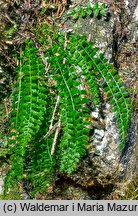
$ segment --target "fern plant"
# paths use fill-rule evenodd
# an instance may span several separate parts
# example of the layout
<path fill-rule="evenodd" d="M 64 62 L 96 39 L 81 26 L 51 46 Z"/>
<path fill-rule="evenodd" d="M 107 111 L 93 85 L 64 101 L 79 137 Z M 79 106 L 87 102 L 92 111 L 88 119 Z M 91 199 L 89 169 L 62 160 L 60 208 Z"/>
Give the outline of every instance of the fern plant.
<path fill-rule="evenodd" d="M 131 117 L 132 107 L 128 92 L 116 71 L 110 63 L 104 58 L 104 54 L 100 54 L 98 48 L 94 46 L 94 42 L 87 42 L 86 37 L 73 34 L 55 33 L 41 26 L 37 41 L 37 45 L 39 44 L 43 51 L 43 55 L 39 56 L 39 51 L 31 40 L 26 40 L 25 47 L 21 49 L 20 63 L 17 69 L 17 75 L 13 90 L 12 99 L 13 104 L 11 114 L 11 124 L 10 128 L 11 132 L 9 138 L 9 151 L 11 155 L 11 168 L 8 173 L 5 180 L 5 188 L 9 187 L 14 181 L 22 179 L 24 172 L 27 176 L 27 179 L 31 180 L 35 188 L 34 193 L 40 190 L 45 190 L 51 180 L 50 175 L 53 179 L 54 174 L 57 170 L 70 174 L 77 169 L 77 166 L 81 159 L 87 152 L 87 146 L 89 143 L 90 123 L 89 119 L 91 111 L 101 106 L 102 100 L 102 92 L 106 93 L 117 119 L 117 124 L 120 136 L 120 150 L 124 149 Z M 41 35 L 41 30 L 45 36 L 46 42 Z M 48 34 L 53 39 L 51 44 Z M 53 83 L 51 87 L 50 81 Z"/>
<path fill-rule="evenodd" d="M 41 123 L 43 119 L 43 115 L 45 111 L 46 98 L 47 94 L 46 93 L 46 89 L 44 79 L 44 66 L 41 59 L 37 54 L 37 50 L 34 46 L 33 42 L 29 40 L 26 40 L 25 47 L 24 51 L 21 50 L 20 54 L 19 65 L 17 68 L 17 73 L 16 82 L 13 88 L 12 101 L 13 106 L 12 106 L 10 126 L 9 145 L 8 150 L 9 148 L 9 154 L 11 154 L 11 165 L 12 169 L 9 172 L 7 176 L 6 182 L 10 181 L 15 178 L 20 179 L 22 178 L 24 167 L 24 157 L 27 145 L 31 142 L 32 138 L 38 131 L 40 127 Z"/>

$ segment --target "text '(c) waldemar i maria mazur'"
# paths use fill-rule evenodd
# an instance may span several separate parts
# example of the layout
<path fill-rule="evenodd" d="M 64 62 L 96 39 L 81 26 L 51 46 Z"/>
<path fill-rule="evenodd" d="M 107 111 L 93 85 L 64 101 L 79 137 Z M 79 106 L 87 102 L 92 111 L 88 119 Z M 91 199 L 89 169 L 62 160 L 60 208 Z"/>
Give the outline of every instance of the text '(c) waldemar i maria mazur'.
<path fill-rule="evenodd" d="M 49 205 L 44 203 L 39 204 L 41 203 L 32 204 L 30 203 L 20 203 L 20 207 L 23 212 L 27 211 L 52 211 L 50 212 L 61 211 L 66 212 L 70 210 L 70 209 L 73 211 L 82 211 L 80 212 L 91 211 L 95 212 L 102 211 L 114 211 L 112 212 L 121 211 L 128 211 L 133 212 L 137 211 L 138 205 L 134 204 L 118 204 L 114 202 L 109 202 L 104 205 L 102 204 L 97 203 L 93 204 L 88 204 L 84 202 L 85 203 L 77 203 L 73 202 L 71 205 L 67 205 L 61 204 L 63 205 L 57 204 L 53 204 Z"/>

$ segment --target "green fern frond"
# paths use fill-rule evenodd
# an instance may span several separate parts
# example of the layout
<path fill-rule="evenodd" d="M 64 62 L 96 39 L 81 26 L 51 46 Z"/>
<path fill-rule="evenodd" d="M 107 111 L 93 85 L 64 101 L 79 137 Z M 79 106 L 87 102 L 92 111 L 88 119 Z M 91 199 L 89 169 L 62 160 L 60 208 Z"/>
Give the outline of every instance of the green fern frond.
<path fill-rule="evenodd" d="M 123 149 L 125 145 L 125 142 L 127 138 L 128 130 L 130 124 L 132 109 L 131 98 L 130 100 L 129 94 L 123 83 L 120 78 L 117 72 L 113 67 L 111 64 L 107 63 L 108 61 L 107 59 L 103 58 L 103 54 L 99 54 L 98 58 L 93 56 L 96 55 L 96 52 L 93 53 L 93 45 L 90 41 L 90 43 L 87 43 L 87 47 L 85 44 L 85 47 L 81 45 L 81 48 L 85 51 L 83 52 L 88 62 L 91 62 L 91 69 L 97 78 L 97 82 L 99 79 L 99 83 L 102 79 L 103 92 L 108 92 L 108 96 L 110 103 L 113 107 L 113 111 L 115 112 L 115 116 L 117 119 L 117 123 L 120 135 L 120 146 L 119 144 L 120 149 Z M 93 92 L 94 87 L 90 89 L 92 90 Z M 80 41 L 82 41 L 81 37 L 80 36 Z M 85 43 L 86 45 L 86 40 Z"/>
<path fill-rule="evenodd" d="M 103 69 L 99 69 L 99 67 L 97 64 L 97 69 L 98 69 L 103 79 L 102 85 L 104 82 L 103 90 L 104 88 L 104 91 L 108 92 L 108 96 L 110 103 L 111 104 L 113 108 L 113 112 L 115 113 L 115 117 L 118 119 L 116 121 L 118 126 L 120 137 L 120 142 L 119 146 L 121 150 L 122 149 L 125 147 L 125 143 L 127 138 L 128 130 L 130 124 L 132 109 L 131 99 L 129 98 L 129 94 L 122 81 L 118 77 L 117 72 L 116 70 L 116 75 L 113 73 L 115 73 L 114 69 L 108 69 L 109 67 L 109 65 L 104 64 L 104 68 Z"/>
<path fill-rule="evenodd" d="M 45 69 L 41 59 L 37 54 L 37 50 L 34 45 L 30 40 L 26 40 L 25 46 L 26 45 L 25 49 L 21 51 L 20 61 L 19 65 L 17 69 L 17 81 L 13 87 L 14 90 L 12 96 L 12 110 L 10 114 L 11 115 L 10 128 L 11 132 L 9 136 L 9 153 L 12 154 L 11 159 L 11 164 L 12 168 L 9 172 L 10 175 L 16 179 L 21 179 L 22 177 L 24 164 L 24 160 L 23 160 L 26 149 L 26 147 L 31 140 L 33 136 L 37 133 L 40 127 L 41 123 L 43 119 L 43 115 L 45 111 L 46 97 L 46 91 L 44 79 L 44 75 Z"/>
<path fill-rule="evenodd" d="M 72 66 L 72 61 L 70 56 L 67 50 L 64 50 L 64 47 L 60 47 L 55 45 L 50 57 L 49 61 L 54 78 L 56 80 L 57 84 L 58 93 L 60 97 L 60 103 L 59 107 L 60 111 L 60 118 L 62 126 L 62 134 L 59 146 L 60 152 L 60 170 L 68 173 L 72 173 L 76 168 L 79 161 L 82 155 L 84 155 L 86 151 L 86 147 L 88 143 L 88 135 L 89 129 L 86 128 L 87 123 L 84 118 L 86 116 L 85 105 L 89 100 L 85 97 L 86 95 L 86 91 L 80 89 L 81 82 L 80 78 L 76 72 L 76 68 Z M 65 64 L 64 62 L 65 59 Z"/>

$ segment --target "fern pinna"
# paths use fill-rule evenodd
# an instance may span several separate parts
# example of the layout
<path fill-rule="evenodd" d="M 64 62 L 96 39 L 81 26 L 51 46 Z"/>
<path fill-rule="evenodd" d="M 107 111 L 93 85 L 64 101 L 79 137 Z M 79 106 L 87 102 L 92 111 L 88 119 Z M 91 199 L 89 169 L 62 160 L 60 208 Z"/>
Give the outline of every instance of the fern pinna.
<path fill-rule="evenodd" d="M 41 31 L 37 40 L 43 48 L 43 57 L 47 62 L 47 68 L 44 67 L 41 57 L 37 55 L 37 50 L 31 41 L 27 39 L 25 49 L 21 51 L 20 64 L 17 69 L 17 81 L 14 86 L 14 90 L 12 95 L 13 101 L 13 105 L 11 115 L 11 133 L 9 139 L 9 147 L 11 155 L 11 169 L 8 174 L 6 180 L 8 186 L 13 178 L 21 179 L 24 172 L 28 175 L 28 179 L 32 181 L 36 191 L 41 189 L 41 185 L 45 191 L 45 183 L 56 170 L 70 174 L 75 171 L 80 160 L 87 153 L 87 145 L 89 145 L 90 122 L 89 118 L 92 110 L 101 106 L 102 100 L 102 93 L 105 92 L 110 103 L 112 105 L 120 136 L 120 141 L 119 146 L 121 150 L 124 148 L 131 117 L 132 107 L 128 92 L 120 78 L 117 72 L 113 67 L 104 57 L 104 55 L 99 53 L 99 49 L 95 47 L 93 42 L 88 42 L 86 37 L 73 34 L 64 34 L 60 33 L 52 35 L 50 30 L 50 38 L 52 36 L 52 45 L 47 41 L 41 40 Z M 52 90 L 49 84 L 50 81 L 54 83 L 54 87 Z M 48 37 L 49 31 L 45 30 L 46 37 Z M 27 156 L 27 163 L 25 156 Z"/>
<path fill-rule="evenodd" d="M 28 39 L 25 44 L 25 48 L 23 52 L 22 49 L 20 53 L 19 65 L 16 71 L 17 73 L 16 82 L 13 87 L 12 102 L 12 107 L 10 123 L 10 128 L 11 132 L 9 136 L 9 152 L 11 155 L 11 167 L 12 167 L 7 176 L 7 181 L 11 181 L 13 177 L 14 178 L 21 179 L 22 177 L 24 166 L 24 157 L 27 145 L 31 142 L 32 138 L 38 131 L 40 127 L 41 123 L 43 119 L 43 115 L 45 111 L 46 97 L 46 89 L 44 79 L 44 75 L 45 69 L 41 58 L 37 54 L 37 50 L 34 46 L 34 43 Z"/>

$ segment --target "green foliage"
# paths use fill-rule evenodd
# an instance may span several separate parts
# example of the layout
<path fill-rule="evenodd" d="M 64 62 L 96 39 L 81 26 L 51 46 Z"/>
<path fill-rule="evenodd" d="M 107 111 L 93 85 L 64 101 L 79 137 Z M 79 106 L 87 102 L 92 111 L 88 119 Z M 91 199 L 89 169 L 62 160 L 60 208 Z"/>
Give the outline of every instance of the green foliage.
<path fill-rule="evenodd" d="M 86 5 L 86 7 L 80 6 L 80 5 L 74 8 L 71 8 L 69 11 L 68 17 L 69 16 L 70 16 L 75 20 L 76 20 L 80 17 L 84 18 L 89 15 L 89 16 L 93 16 L 93 15 L 97 17 L 101 17 L 100 18 L 104 15 L 105 15 L 106 11 L 106 5 L 103 3 L 96 2 L 93 6 L 92 6 L 89 1 Z"/>
<path fill-rule="evenodd" d="M 35 193 L 39 191 L 44 192 L 49 185 L 52 181 L 54 177 L 55 171 L 55 155 L 51 155 L 51 149 L 53 141 L 53 134 L 49 135 L 47 139 L 41 139 L 46 133 L 49 129 L 49 124 L 54 107 L 54 97 L 49 97 L 50 93 L 49 91 L 47 98 L 48 104 L 47 102 L 46 111 L 44 117 L 44 119 L 37 134 L 34 136 L 32 141 L 28 146 L 26 150 L 25 158 L 26 162 L 24 170 L 25 170 L 27 183 L 28 182 L 32 182 L 33 186 L 34 189 L 30 195 L 31 195 L 32 198 L 35 194 Z"/>
<path fill-rule="evenodd" d="M 89 130 L 85 127 L 88 123 L 83 119 L 87 113 L 85 109 L 85 104 L 89 101 L 86 97 L 86 91 L 80 89 L 79 87 L 81 84 L 81 79 L 78 75 L 75 68 L 72 64 L 73 59 L 71 59 L 71 52 L 69 55 L 69 50 L 64 50 L 64 46 L 59 47 L 57 43 L 55 43 L 49 53 L 50 57 L 49 61 L 54 79 L 56 80 L 58 93 L 60 97 L 60 103 L 59 107 L 60 111 L 60 118 L 62 125 L 62 135 L 59 146 L 60 152 L 60 171 L 66 171 L 71 174 L 75 169 L 81 157 L 86 151 L 86 146 L 88 143 L 88 134 Z M 64 37 L 60 37 L 60 43 L 64 42 Z M 65 58 L 65 63 L 63 62 Z"/>
<path fill-rule="evenodd" d="M 87 42 L 85 37 L 79 36 L 73 37 L 75 36 L 71 37 L 70 38 L 70 49 L 74 49 L 74 46 L 77 51 L 73 50 L 72 52 L 74 57 L 73 59 L 75 64 L 80 66 L 83 71 L 83 74 L 85 78 L 85 81 L 89 87 L 92 95 L 93 101 L 95 105 L 100 103 L 100 94 L 98 86 L 100 82 L 101 83 L 103 88 L 103 91 L 108 93 L 107 96 L 113 108 L 113 112 L 115 113 L 115 117 L 117 118 L 117 123 L 120 135 L 120 149 L 123 149 L 124 147 L 127 136 L 131 115 L 132 110 L 131 99 L 129 98 L 129 94 L 119 76 L 117 72 L 113 67 L 112 65 L 108 63 L 107 59 L 105 59 L 103 54 L 102 53 L 97 57 L 98 48 L 97 48 L 93 46 L 93 42 Z"/>
<path fill-rule="evenodd" d="M 115 111 L 115 116 L 117 119 L 117 123 L 120 135 L 120 146 L 119 144 L 120 149 L 123 149 L 124 147 L 127 136 L 129 126 L 130 122 L 130 118 L 132 110 L 131 99 L 128 97 L 129 95 L 123 83 L 119 78 L 117 73 L 118 72 L 111 68 L 110 70 L 111 65 L 105 65 L 103 61 L 101 63 L 96 66 L 99 71 L 100 72 L 98 77 L 103 79 L 102 85 L 105 92 L 108 92 L 109 101 L 113 108 L 114 113 Z"/>
<path fill-rule="evenodd" d="M 44 79 L 44 66 L 41 59 L 37 54 L 37 50 L 34 45 L 30 40 L 26 40 L 25 47 L 24 51 L 21 50 L 20 54 L 19 65 L 17 69 L 17 73 L 16 82 L 13 87 L 12 102 L 13 106 L 12 107 L 10 125 L 9 145 L 8 150 L 11 155 L 11 165 L 12 169 L 8 173 L 6 180 L 6 184 L 8 187 L 8 182 L 12 182 L 13 179 L 22 179 L 23 172 L 24 168 L 24 157 L 27 145 L 31 142 L 32 138 L 38 131 L 40 127 L 41 123 L 43 119 L 43 115 L 45 111 L 46 97 L 46 89 Z"/>
<path fill-rule="evenodd" d="M 87 153 L 87 146 L 89 143 L 90 122 L 89 121 L 91 110 L 101 106 L 102 100 L 102 92 L 106 93 L 115 114 L 120 135 L 120 150 L 124 148 L 131 117 L 132 108 L 130 99 L 127 91 L 117 72 L 113 67 L 104 57 L 104 55 L 99 53 L 99 49 L 95 47 L 93 42 L 87 42 L 86 37 L 73 34 L 53 33 L 43 25 L 38 29 L 37 38 L 37 42 L 43 50 L 43 55 L 39 56 L 39 51 L 30 40 L 26 40 L 25 47 L 23 46 L 21 50 L 21 54 L 17 71 L 16 83 L 14 84 L 12 98 L 11 124 L 10 128 L 11 132 L 9 136 L 9 152 L 11 155 L 11 168 L 8 173 L 5 180 L 5 188 L 7 189 L 15 181 L 22 179 L 25 173 L 27 181 L 31 181 L 34 187 L 34 194 L 38 191 L 45 191 L 49 184 L 54 178 L 55 171 L 58 171 L 70 174 L 77 169 L 78 164 L 83 156 Z M 49 39 L 49 34 L 52 39 L 52 45 Z M 92 107 L 89 105 L 92 101 Z M 43 60 L 45 59 L 45 65 Z"/>

